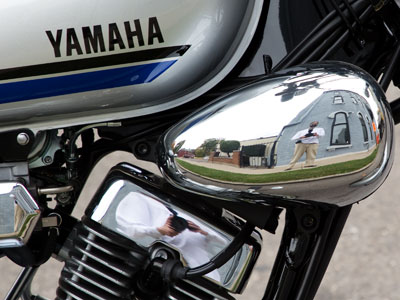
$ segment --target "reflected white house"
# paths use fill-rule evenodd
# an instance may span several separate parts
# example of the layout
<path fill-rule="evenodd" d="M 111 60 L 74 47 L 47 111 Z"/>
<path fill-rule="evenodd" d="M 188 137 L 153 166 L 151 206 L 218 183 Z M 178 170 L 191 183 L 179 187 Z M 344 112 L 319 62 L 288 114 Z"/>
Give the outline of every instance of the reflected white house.
<path fill-rule="evenodd" d="M 277 166 L 289 164 L 292 159 L 295 143 L 291 138 L 300 130 L 307 129 L 311 121 L 319 121 L 318 127 L 325 129 L 325 136 L 319 138 L 319 147 L 316 159 L 335 157 L 352 153 L 367 153 L 379 143 L 379 133 L 377 121 L 371 109 L 363 98 L 355 94 L 348 91 L 326 92 L 310 105 L 304 109 L 287 125 L 282 130 L 276 142 L 275 149 L 275 153 L 279 153 L 274 164 Z M 304 156 L 299 162 L 305 161 Z"/>

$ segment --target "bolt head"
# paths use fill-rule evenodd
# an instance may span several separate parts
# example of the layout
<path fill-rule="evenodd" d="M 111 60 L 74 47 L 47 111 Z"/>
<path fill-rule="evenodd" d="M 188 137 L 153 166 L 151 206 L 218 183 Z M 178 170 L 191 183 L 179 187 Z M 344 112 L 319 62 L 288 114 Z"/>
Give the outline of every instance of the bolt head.
<path fill-rule="evenodd" d="M 307 228 L 311 228 L 315 226 L 316 222 L 316 220 L 313 216 L 309 215 L 305 215 L 307 216 L 304 216 L 302 220 L 303 226 Z"/>
<path fill-rule="evenodd" d="M 47 163 L 47 165 L 52 163 L 53 161 L 52 157 L 50 156 L 45 156 L 42 160 L 46 165 Z"/>
<path fill-rule="evenodd" d="M 23 132 L 17 135 L 17 143 L 22 146 L 24 146 L 28 144 L 29 144 L 30 140 L 30 138 L 28 134 Z"/>

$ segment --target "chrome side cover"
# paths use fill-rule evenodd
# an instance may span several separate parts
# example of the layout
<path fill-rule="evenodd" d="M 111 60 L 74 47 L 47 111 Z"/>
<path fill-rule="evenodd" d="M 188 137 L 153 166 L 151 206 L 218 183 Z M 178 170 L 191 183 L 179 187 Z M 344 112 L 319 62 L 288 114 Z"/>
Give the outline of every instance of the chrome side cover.
<path fill-rule="evenodd" d="M 0 248 L 7 248 L 23 246 L 28 240 L 40 216 L 39 208 L 29 193 L 24 186 L 16 182 L 6 183 L 0 183 Z"/>
<path fill-rule="evenodd" d="M 86 211 L 86 216 L 111 231 L 131 240 L 148 251 L 151 259 L 161 256 L 165 259 L 170 258 L 171 251 L 180 254 L 176 259 L 180 259 L 183 265 L 194 268 L 209 262 L 213 257 L 225 249 L 237 234 L 239 221 L 230 212 L 225 212 L 221 218 L 217 220 L 218 224 L 212 224 L 194 213 L 180 207 L 176 204 L 174 199 L 151 186 L 154 182 L 155 175 L 134 166 L 125 163 L 114 167 L 98 193 Z M 221 287 L 231 292 L 239 293 L 245 285 L 261 249 L 261 236 L 254 231 L 252 238 L 223 266 L 205 275 L 208 280 Z"/>
<path fill-rule="evenodd" d="M 378 188 L 385 179 L 392 164 L 393 124 L 384 93 L 374 79 L 357 67 L 341 63 L 313 64 L 288 70 L 253 83 L 218 100 L 189 117 L 168 131 L 162 139 L 159 164 L 165 175 L 172 184 L 182 189 L 223 199 L 267 202 L 276 201 L 310 200 L 343 206 L 362 200 Z M 194 156 L 187 153 L 196 154 L 196 158 L 184 158 Z"/>

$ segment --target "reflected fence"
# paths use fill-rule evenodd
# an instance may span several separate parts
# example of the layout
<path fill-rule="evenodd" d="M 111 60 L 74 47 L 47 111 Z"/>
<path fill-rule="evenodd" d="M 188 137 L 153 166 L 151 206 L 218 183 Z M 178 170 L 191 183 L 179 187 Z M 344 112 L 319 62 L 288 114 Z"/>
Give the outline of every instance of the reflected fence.
<path fill-rule="evenodd" d="M 234 150 L 231 156 L 227 156 L 219 151 L 212 151 L 208 158 L 208 162 L 212 163 L 216 163 L 225 164 L 240 168 L 244 168 L 248 167 L 255 168 L 273 168 L 276 164 L 277 160 L 277 156 L 275 152 L 277 142 L 276 137 L 272 140 L 274 141 L 264 143 L 241 145 L 240 150 Z"/>
<path fill-rule="evenodd" d="M 274 142 L 262 143 L 263 144 L 244 145 L 241 147 L 240 156 L 240 167 L 245 167 L 266 168 L 271 168 L 276 165 L 276 161 L 277 157 L 274 150 L 276 147 L 276 141 L 272 141 Z"/>

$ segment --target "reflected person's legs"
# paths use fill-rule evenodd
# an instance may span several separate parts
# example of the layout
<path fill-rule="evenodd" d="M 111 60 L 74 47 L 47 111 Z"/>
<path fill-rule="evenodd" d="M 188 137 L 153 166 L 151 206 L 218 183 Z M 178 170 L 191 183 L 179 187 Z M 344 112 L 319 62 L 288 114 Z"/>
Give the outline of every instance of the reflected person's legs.
<path fill-rule="evenodd" d="M 307 145 L 306 154 L 306 158 L 305 167 L 311 167 L 316 166 L 314 163 L 316 158 L 319 145 L 320 144 L 309 144 Z"/>
<path fill-rule="evenodd" d="M 289 164 L 288 168 L 285 170 L 289 170 L 292 169 L 298 160 L 299 160 L 306 150 L 306 145 L 302 143 L 297 143 L 296 145 L 295 143 L 295 148 L 293 157 L 290 163 Z"/>

